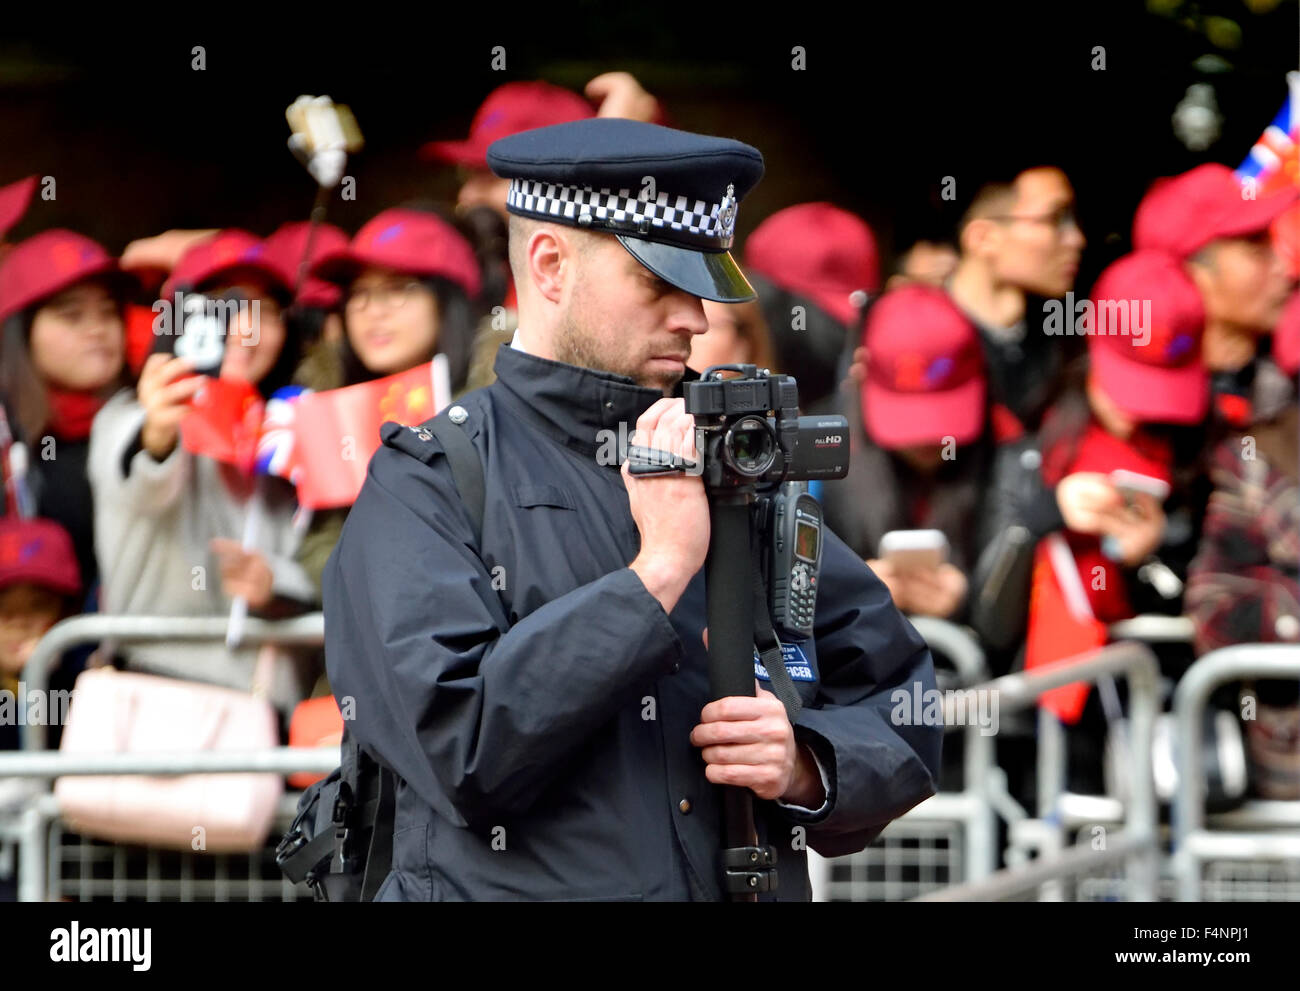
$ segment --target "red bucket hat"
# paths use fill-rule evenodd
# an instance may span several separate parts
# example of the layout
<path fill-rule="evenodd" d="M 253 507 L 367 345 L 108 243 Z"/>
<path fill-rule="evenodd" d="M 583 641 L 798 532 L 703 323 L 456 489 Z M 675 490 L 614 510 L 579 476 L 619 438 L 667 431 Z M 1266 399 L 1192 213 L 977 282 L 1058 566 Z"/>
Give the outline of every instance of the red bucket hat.
<path fill-rule="evenodd" d="M 476 258 L 470 244 L 453 226 L 434 214 L 402 208 L 395 208 L 381 212 L 361 228 L 347 248 L 324 257 L 313 266 L 312 274 L 335 283 L 347 283 L 362 269 L 369 266 L 389 269 L 416 276 L 445 278 L 460 286 L 471 297 L 476 296 L 480 288 L 480 274 Z"/>
<path fill-rule="evenodd" d="M 867 374 L 861 391 L 864 421 L 869 437 L 883 448 L 897 448 L 940 442 L 951 436 L 958 445 L 973 442 L 982 432 L 985 419 L 986 386 L 980 342 L 974 325 L 961 313 L 942 289 L 912 284 L 888 292 L 874 304 L 868 315 L 863 341 L 867 352 Z"/>
<path fill-rule="evenodd" d="M 1143 422 L 1194 424 L 1204 419 L 1209 403 L 1209 376 L 1201 360 L 1201 341 L 1205 318 L 1200 292 L 1185 273 L 1179 260 L 1158 251 L 1135 252 L 1114 262 L 1099 277 L 1093 291 L 1094 320 L 1088 347 L 1092 370 L 1105 394 L 1122 409 Z"/>
<path fill-rule="evenodd" d="M 20 583 L 31 583 L 66 596 L 80 592 L 81 578 L 71 539 L 64 528 L 52 520 L 36 518 L 0 517 L 0 589 Z"/>
<path fill-rule="evenodd" d="M 162 288 L 161 296 L 166 299 L 178 290 L 196 290 L 221 275 L 240 269 L 250 269 L 263 275 L 271 281 L 272 285 L 287 293 L 291 290 L 291 284 L 269 253 L 266 242 L 245 231 L 237 229 L 226 229 L 190 248 L 179 260 Z"/>
<path fill-rule="evenodd" d="M 285 223 L 264 241 L 267 257 L 281 270 L 285 283 L 291 287 L 296 284 L 298 268 L 306 248 L 311 225 L 308 221 Z M 331 224 L 321 223 L 317 227 L 312 241 L 308 269 L 320 259 L 346 250 L 349 238 L 341 229 Z M 305 278 L 296 300 L 305 306 L 329 309 L 338 304 L 341 294 L 337 286 L 308 274 Z"/>
<path fill-rule="evenodd" d="M 115 260 L 95 241 L 69 230 L 53 229 L 34 236 L 14 246 L 0 264 L 0 320 L 5 319 L 59 292 L 92 277 L 108 275 L 129 283 L 132 278 L 119 269 Z"/>
<path fill-rule="evenodd" d="M 469 136 L 463 141 L 436 141 L 425 144 L 420 150 L 420 157 L 426 160 L 445 162 L 487 171 L 488 167 L 486 156 L 487 147 L 497 139 L 540 127 L 594 117 L 596 112 L 585 98 L 569 90 L 541 81 L 508 82 L 490 93 L 474 116 Z"/>
<path fill-rule="evenodd" d="M 873 293 L 880 287 L 879 254 L 875 237 L 869 226 L 858 217 L 829 203 L 820 202 L 791 206 L 770 216 L 756 228 L 745 243 L 744 266 L 758 272 L 775 284 L 791 292 L 807 297 L 843 324 L 855 327 L 860 305 L 852 299 L 854 292 Z"/>
<path fill-rule="evenodd" d="M 1244 199 L 1244 189 L 1233 171 L 1224 165 L 1208 163 L 1174 177 L 1157 180 L 1140 203 L 1134 216 L 1133 243 L 1135 250 L 1160 250 L 1185 259 L 1213 240 L 1220 238 L 1245 237 L 1265 230 L 1300 194 L 1293 189 L 1256 199 Z"/>

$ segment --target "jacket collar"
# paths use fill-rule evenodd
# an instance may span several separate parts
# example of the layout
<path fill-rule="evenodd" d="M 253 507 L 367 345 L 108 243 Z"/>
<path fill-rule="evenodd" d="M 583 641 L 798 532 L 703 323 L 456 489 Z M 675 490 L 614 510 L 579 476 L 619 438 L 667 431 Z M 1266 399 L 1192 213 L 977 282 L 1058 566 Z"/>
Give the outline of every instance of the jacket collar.
<path fill-rule="evenodd" d="M 621 450 L 635 428 L 636 419 L 664 395 L 660 390 L 641 386 L 629 377 L 545 359 L 502 344 L 497 353 L 494 368 L 497 378 L 493 391 L 519 416 L 575 451 L 592 458 L 611 438 L 616 440 Z M 683 380 L 696 380 L 699 374 L 688 369 Z M 672 394 L 678 398 L 682 395 L 680 382 Z"/>

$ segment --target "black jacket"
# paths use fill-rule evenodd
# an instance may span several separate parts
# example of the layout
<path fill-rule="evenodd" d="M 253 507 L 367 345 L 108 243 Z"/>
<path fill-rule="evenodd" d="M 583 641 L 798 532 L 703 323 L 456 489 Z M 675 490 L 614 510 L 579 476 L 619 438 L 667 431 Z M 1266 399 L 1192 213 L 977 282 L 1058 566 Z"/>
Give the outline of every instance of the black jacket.
<path fill-rule="evenodd" d="M 390 423 L 323 578 L 329 680 L 361 743 L 399 776 L 392 869 L 377 900 L 719 900 L 721 802 L 689 735 L 708 699 L 704 575 L 699 572 L 669 615 L 628 567 L 640 542 L 618 466 L 597 453 L 661 396 L 622 377 L 541 359 L 503 346 L 496 359 L 497 382 L 461 398 L 474 444 L 484 462 L 487 497 L 480 549 L 436 438 Z M 815 640 L 803 647 L 818 680 L 796 682 L 807 706 L 796 719 L 796 737 L 810 745 L 831 778 L 827 807 L 811 813 L 756 800 L 760 840 L 778 846 L 779 899 L 807 900 L 810 893 L 801 839 L 826 856 L 861 850 L 887 823 L 935 792 L 941 729 L 891 723 L 892 691 L 934 687 L 932 660 L 924 642 L 894 608 L 884 587 L 839 539 L 826 536 Z"/>

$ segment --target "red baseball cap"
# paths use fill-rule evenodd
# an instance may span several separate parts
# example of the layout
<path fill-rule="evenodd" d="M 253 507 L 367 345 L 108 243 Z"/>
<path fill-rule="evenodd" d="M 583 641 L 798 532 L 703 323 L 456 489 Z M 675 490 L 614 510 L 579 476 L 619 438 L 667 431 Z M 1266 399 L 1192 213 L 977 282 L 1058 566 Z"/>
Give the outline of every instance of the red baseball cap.
<path fill-rule="evenodd" d="M 1287 375 L 1294 377 L 1300 373 L 1300 292 L 1294 292 L 1287 302 L 1273 334 L 1273 360 Z"/>
<path fill-rule="evenodd" d="M 1200 357 L 1205 318 L 1201 295 L 1176 258 L 1159 251 L 1143 251 L 1126 255 L 1104 270 L 1093 288 L 1092 301 L 1094 313 L 1089 344 L 1090 365 L 1102 390 L 1122 410 L 1144 422 L 1195 424 L 1204 419 L 1209 403 L 1209 377 Z"/>
<path fill-rule="evenodd" d="M 1244 188 L 1232 170 L 1222 164 L 1208 163 L 1177 176 L 1155 181 L 1140 203 L 1134 216 L 1133 243 L 1135 250 L 1161 250 L 1185 259 L 1213 240 L 1220 238 L 1246 237 L 1265 230 L 1300 194 L 1293 189 L 1256 199 L 1245 199 Z"/>
<path fill-rule="evenodd" d="M 297 284 L 298 268 L 306 250 L 312 224 L 308 221 L 285 223 L 265 239 L 266 254 L 281 271 L 285 281 L 291 287 Z M 297 301 L 305 306 L 329 309 L 337 305 L 341 296 L 339 288 L 331 283 L 307 274 L 297 295 Z M 320 223 L 312 237 L 310 257 L 307 268 L 323 257 L 345 251 L 348 244 L 348 237 L 341 229 L 331 224 Z"/>
<path fill-rule="evenodd" d="M 120 270 L 115 260 L 95 241 L 69 230 L 53 229 L 33 236 L 12 247 L 0 265 L 0 321 L 61 291 L 93 277 L 107 275 L 129 282 L 131 277 Z"/>
<path fill-rule="evenodd" d="M 324 257 L 313 266 L 312 274 L 335 283 L 347 283 L 363 268 L 370 266 L 389 269 L 416 276 L 435 276 L 445 278 L 461 286 L 470 297 L 476 296 L 480 288 L 480 274 L 476 258 L 470 244 L 453 226 L 434 214 L 403 208 L 393 208 L 380 213 L 362 227 L 347 248 Z"/>
<path fill-rule="evenodd" d="M 0 517 L 0 589 L 20 583 L 32 583 L 60 594 L 73 595 L 81 590 L 81 576 L 71 539 L 65 529 L 53 520 L 37 518 Z"/>
<path fill-rule="evenodd" d="M 273 286 L 287 293 L 292 288 L 283 271 L 270 256 L 265 242 L 248 232 L 237 229 L 226 229 L 192 247 L 181 256 L 162 288 L 161 296 L 166 299 L 178 290 L 198 290 L 218 277 L 239 270 L 252 270 L 268 278 Z"/>
<path fill-rule="evenodd" d="M 13 183 L 0 187 L 0 239 L 19 222 L 25 213 L 38 182 L 37 177 L 33 175 Z"/>
<path fill-rule="evenodd" d="M 976 329 L 941 288 L 911 284 L 886 293 L 870 308 L 863 339 L 867 354 L 867 371 L 861 394 L 865 425 L 870 438 L 885 449 L 941 442 L 951 436 L 960 445 L 976 440 L 984 428 L 986 391 L 982 352 Z"/>
<path fill-rule="evenodd" d="M 474 116 L 468 138 L 461 141 L 433 141 L 421 146 L 420 155 L 424 160 L 445 162 L 487 171 L 486 151 L 488 146 L 497 139 L 536 128 L 594 117 L 596 112 L 585 98 L 569 90 L 541 81 L 508 82 L 490 93 Z"/>
<path fill-rule="evenodd" d="M 788 207 L 768 217 L 750 235 L 744 246 L 744 264 L 786 290 L 807 297 L 843 324 L 855 327 L 861 306 L 851 298 L 855 292 L 871 293 L 879 289 L 879 254 L 875 237 L 869 226 L 857 216 L 826 202 L 816 202 Z"/>

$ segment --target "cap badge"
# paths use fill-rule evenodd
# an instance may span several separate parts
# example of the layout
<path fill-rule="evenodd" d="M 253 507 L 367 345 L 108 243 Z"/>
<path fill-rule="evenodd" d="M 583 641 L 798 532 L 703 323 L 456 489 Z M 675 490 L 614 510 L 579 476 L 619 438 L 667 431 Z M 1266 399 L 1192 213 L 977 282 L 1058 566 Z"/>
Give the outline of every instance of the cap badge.
<path fill-rule="evenodd" d="M 737 202 L 734 195 L 734 184 L 729 184 L 725 195 L 719 207 L 718 217 L 722 236 L 733 236 L 737 206 Z"/>

